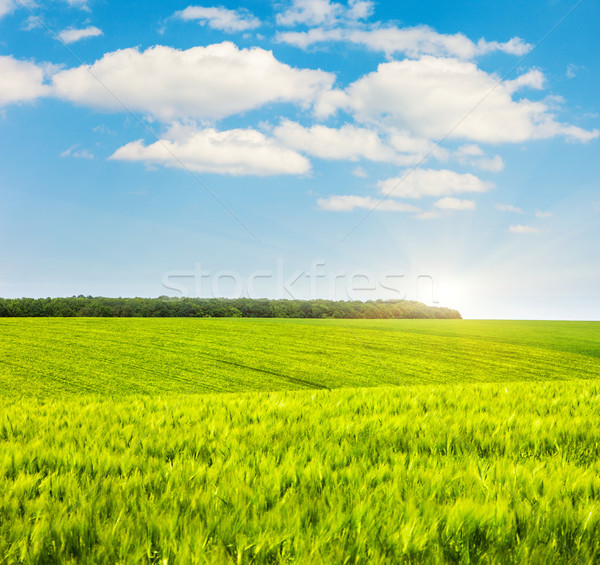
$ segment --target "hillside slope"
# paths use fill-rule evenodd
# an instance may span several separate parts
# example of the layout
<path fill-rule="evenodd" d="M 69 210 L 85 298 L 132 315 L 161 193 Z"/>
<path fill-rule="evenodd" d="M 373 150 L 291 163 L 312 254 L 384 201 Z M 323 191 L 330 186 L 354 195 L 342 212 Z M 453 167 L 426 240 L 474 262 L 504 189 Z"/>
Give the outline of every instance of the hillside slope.
<path fill-rule="evenodd" d="M 259 319 L 0 319 L 0 395 L 65 396 L 86 393 L 106 395 L 264 391 L 362 386 L 524 381 L 600 377 L 600 323 L 524 322 L 437 320 L 306 320 Z"/>

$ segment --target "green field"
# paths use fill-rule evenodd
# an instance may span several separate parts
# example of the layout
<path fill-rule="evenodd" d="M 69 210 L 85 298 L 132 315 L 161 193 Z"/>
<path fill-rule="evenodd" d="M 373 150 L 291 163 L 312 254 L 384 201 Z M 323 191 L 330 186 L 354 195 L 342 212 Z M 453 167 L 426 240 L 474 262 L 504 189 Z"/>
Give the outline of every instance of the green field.
<path fill-rule="evenodd" d="M 0 319 L 0 563 L 100 562 L 105 563 L 280 563 L 479 562 L 600 563 L 600 323 L 428 320 L 113 319 L 42 319 Z"/>
<path fill-rule="evenodd" d="M 592 379 L 600 377 L 600 322 L 518 322 L 439 320 L 330 320 L 264 319 L 128 319 L 0 318 L 0 394 L 57 397 L 86 394 L 106 395 L 266 391 L 395 385 L 500 382 L 534 380 Z"/>

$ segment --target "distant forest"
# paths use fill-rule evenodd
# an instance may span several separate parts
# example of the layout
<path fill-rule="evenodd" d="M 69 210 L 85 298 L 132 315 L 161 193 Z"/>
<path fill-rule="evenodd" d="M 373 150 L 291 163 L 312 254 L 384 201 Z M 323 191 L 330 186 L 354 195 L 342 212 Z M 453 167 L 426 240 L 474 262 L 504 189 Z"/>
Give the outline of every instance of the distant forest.
<path fill-rule="evenodd" d="M 430 307 L 420 302 L 401 300 L 376 301 L 284 300 L 256 299 L 192 298 L 164 297 L 154 298 L 115 298 L 75 296 L 66 298 L 18 299 L 0 299 L 0 317 L 240 317 L 263 318 L 363 318 L 367 319 L 390 318 L 461 318 L 460 312 L 448 308 Z"/>

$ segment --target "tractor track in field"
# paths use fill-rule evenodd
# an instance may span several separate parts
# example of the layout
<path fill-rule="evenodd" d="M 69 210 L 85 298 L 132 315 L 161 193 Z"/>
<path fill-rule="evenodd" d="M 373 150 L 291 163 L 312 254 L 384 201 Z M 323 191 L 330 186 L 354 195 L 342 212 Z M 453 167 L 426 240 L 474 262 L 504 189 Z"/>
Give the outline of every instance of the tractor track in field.
<path fill-rule="evenodd" d="M 332 390 L 327 385 L 298 377 L 296 377 L 279 372 L 219 358 L 202 352 L 194 351 L 194 356 L 198 356 L 216 363 L 228 365 L 244 370 L 249 370 L 273 376 L 301 386 L 313 389 Z M 127 354 L 111 364 L 124 367 L 132 367 L 140 370 L 141 374 L 152 374 L 158 377 L 164 376 L 165 372 L 158 369 L 153 369 L 145 365 L 133 363 L 126 359 L 131 356 Z M 156 349 L 167 352 L 171 355 L 177 355 L 174 350 L 157 344 L 135 343 L 135 347 L 140 347 L 152 350 Z M 175 369 L 196 376 L 202 376 L 204 372 L 179 365 L 169 364 L 169 369 Z M 133 342 L 120 340 L 103 336 L 102 341 L 130 347 Z M 72 341 L 77 347 L 92 351 L 97 351 L 92 342 L 84 343 Z M 169 377 L 183 383 L 198 385 L 194 380 L 181 378 L 169 371 Z M 216 392 L 225 392 L 229 390 L 213 386 L 208 382 L 203 381 L 200 386 L 209 388 Z M 49 348 L 32 341 L 28 346 L 29 347 L 45 351 Z M 70 344 L 68 340 L 53 340 L 60 345 L 67 350 Z M 12 365 L 27 371 L 27 367 L 13 363 Z M 106 358 L 101 357 L 102 361 L 106 362 L 108 367 L 111 365 Z M 73 383 L 68 379 L 61 379 L 66 383 Z M 84 388 L 96 390 L 88 385 Z M 93 361 L 89 357 L 87 361 Z M 36 375 L 42 374 L 36 371 Z"/>

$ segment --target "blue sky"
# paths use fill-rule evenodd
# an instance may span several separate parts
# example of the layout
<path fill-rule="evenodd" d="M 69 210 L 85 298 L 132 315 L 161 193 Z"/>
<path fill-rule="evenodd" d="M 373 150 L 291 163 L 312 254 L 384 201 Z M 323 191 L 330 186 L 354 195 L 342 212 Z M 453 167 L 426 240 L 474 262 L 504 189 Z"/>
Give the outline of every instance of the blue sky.
<path fill-rule="evenodd" d="M 468 318 L 600 319 L 600 96 L 600 6 L 593 1 L 487 2 L 392 2 L 305 0 L 206 3 L 90 0 L 0 0 L 0 296 L 155 296 L 166 294 L 362 299 L 406 297 L 458 308 Z"/>

